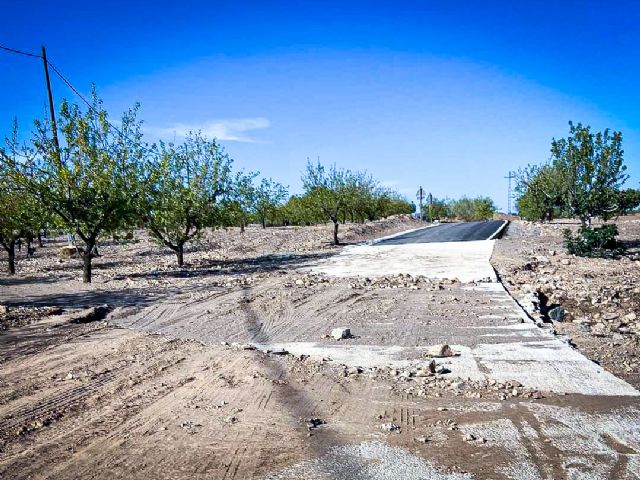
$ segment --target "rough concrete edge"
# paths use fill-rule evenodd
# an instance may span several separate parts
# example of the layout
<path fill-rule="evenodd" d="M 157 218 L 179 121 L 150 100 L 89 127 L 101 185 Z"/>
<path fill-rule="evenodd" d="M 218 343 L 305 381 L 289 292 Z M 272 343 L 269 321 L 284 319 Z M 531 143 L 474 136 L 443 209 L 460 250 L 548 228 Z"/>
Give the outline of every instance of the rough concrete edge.
<path fill-rule="evenodd" d="M 490 240 L 494 240 L 506 227 L 510 222 L 508 220 L 504 220 L 504 223 L 487 239 Z"/>
<path fill-rule="evenodd" d="M 388 239 L 394 238 L 398 236 L 410 233 L 421 230 L 435 227 L 439 225 L 439 224 L 432 223 L 432 224 L 412 229 L 402 231 L 382 237 L 376 239 L 365 241 L 359 245 L 372 245 Z"/>
<path fill-rule="evenodd" d="M 530 323 L 535 325 L 552 340 L 554 340 L 562 344 L 564 344 L 569 348 L 576 351 L 586 359 L 591 361 L 587 356 L 573 345 L 568 337 L 557 335 L 552 323 L 549 326 L 540 319 L 536 320 L 521 304 L 509 291 L 504 284 L 496 269 L 491 265 L 497 278 L 497 282 L 512 301 L 518 309 L 518 313 L 525 323 Z M 613 376 L 617 379 L 625 383 L 638 393 L 631 396 L 640 396 L 640 391 L 626 381 L 617 376 L 605 369 L 601 366 L 597 365 L 600 370 Z"/>

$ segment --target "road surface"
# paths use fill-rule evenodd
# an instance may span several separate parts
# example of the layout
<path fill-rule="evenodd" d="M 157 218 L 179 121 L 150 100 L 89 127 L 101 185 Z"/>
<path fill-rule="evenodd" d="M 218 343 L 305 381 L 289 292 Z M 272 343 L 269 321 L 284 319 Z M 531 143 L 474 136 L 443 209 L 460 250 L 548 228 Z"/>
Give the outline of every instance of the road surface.
<path fill-rule="evenodd" d="M 376 243 L 376 245 L 395 245 L 415 243 L 453 242 L 468 241 L 488 240 L 504 225 L 505 221 L 477 221 L 479 222 L 455 223 L 446 223 L 428 228 L 420 229 L 386 239 Z"/>

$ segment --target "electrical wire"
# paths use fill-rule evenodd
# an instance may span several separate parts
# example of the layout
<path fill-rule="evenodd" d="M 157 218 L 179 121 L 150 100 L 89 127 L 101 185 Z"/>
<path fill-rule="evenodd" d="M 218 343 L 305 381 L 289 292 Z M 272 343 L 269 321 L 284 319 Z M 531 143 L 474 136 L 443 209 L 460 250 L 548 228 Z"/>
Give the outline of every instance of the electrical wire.
<path fill-rule="evenodd" d="M 52 62 L 47 59 L 46 63 L 54 72 L 67 86 L 71 91 L 87 105 L 87 107 L 95 113 L 99 113 L 94 107 L 92 103 L 87 100 L 55 66 Z M 23 51 L 0 45 L 0 49 L 4 50 L 8 52 L 41 59 L 43 58 L 43 56 Z M 107 120 L 107 124 L 125 140 L 131 141 L 124 133 Z M 138 142 L 131 142 L 141 148 L 146 153 L 150 153 L 151 151 Z"/>
<path fill-rule="evenodd" d="M 1 45 L 0 44 L 0 49 L 10 52 L 26 56 L 38 58 L 42 58 L 42 56 L 40 55 L 27 52 L 11 48 Z"/>

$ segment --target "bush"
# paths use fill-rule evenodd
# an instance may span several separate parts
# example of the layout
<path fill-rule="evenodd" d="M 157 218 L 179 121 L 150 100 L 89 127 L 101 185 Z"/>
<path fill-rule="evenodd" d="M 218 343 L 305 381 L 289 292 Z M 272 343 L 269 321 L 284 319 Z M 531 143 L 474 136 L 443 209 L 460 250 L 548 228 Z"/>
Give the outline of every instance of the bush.
<path fill-rule="evenodd" d="M 618 232 L 616 224 L 607 224 L 597 228 L 585 227 L 580 228 L 575 236 L 569 229 L 565 229 L 563 233 L 565 240 L 565 245 L 569 253 L 577 256 L 588 257 L 609 257 L 621 253 L 623 249 L 616 239 Z"/>

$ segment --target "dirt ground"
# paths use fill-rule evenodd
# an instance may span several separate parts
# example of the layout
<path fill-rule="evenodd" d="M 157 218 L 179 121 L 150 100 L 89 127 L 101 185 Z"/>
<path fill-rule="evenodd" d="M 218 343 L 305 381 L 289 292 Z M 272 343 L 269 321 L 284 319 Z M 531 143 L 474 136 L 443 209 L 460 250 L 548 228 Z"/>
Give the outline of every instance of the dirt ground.
<path fill-rule="evenodd" d="M 498 395 L 517 386 L 461 386 L 445 381 L 442 385 L 428 384 L 429 396 L 405 394 L 393 372 L 370 370 L 346 372 L 342 366 L 289 355 L 272 354 L 230 346 L 205 344 L 113 327 L 109 319 L 86 324 L 70 323 L 71 314 L 60 314 L 11 330 L 11 341 L 2 340 L 0 416 L 2 420 L 0 463 L 0 478 L 354 478 L 333 475 L 331 462 L 319 466 L 320 476 L 307 476 L 298 462 L 327 455 L 335 445 L 382 445 L 399 448 L 438 465 L 436 478 L 459 478 L 447 475 L 471 470 L 477 478 L 495 478 L 495 465 L 502 465 L 506 473 L 515 467 L 512 453 L 492 437 L 495 426 L 523 425 L 547 437 L 539 417 L 542 408 L 564 409 L 562 396 L 540 399 L 516 397 L 501 401 Z M 619 401 L 614 398 L 588 404 L 590 411 L 608 410 Z M 518 464 L 542 461 L 519 451 Z M 543 467 L 560 479 L 562 466 L 551 464 Z M 612 467 L 623 475 L 630 466 L 623 460 Z M 550 436 L 546 455 L 560 454 Z M 420 379 L 405 382 L 418 384 Z"/>
<path fill-rule="evenodd" d="M 173 257 L 141 236 L 137 243 L 104 246 L 96 263 L 96 284 L 82 286 L 78 260 L 59 260 L 52 246 L 38 251 L 35 259 L 19 261 L 17 278 L 0 277 L 0 326 L 0 478 L 245 479 L 364 479 L 375 478 L 438 479 L 639 478 L 636 432 L 640 411 L 627 398 L 566 396 L 532 390 L 516 382 L 477 381 L 403 366 L 385 367 L 347 365 L 330 358 L 313 358 L 259 347 L 271 341 L 314 341 L 331 347 L 343 343 L 325 336 L 333 327 L 350 325 L 356 335 L 349 345 L 382 344 L 404 347 L 445 342 L 454 334 L 472 345 L 475 339 L 468 329 L 484 325 L 496 329 L 492 342 L 507 340 L 512 319 L 492 314 L 491 299 L 459 282 L 406 277 L 328 279 L 295 271 L 298 266 L 337 251 L 325 243 L 329 227 L 307 229 L 250 229 L 242 237 L 237 231 L 215 232 L 187 256 L 190 266 L 183 270 L 173 267 Z M 415 223 L 403 218 L 385 225 L 346 226 L 352 242 L 415 227 Z M 520 265 L 519 240 L 507 239 L 505 250 L 497 249 L 496 264 Z M 613 437 L 591 427 L 593 418 L 608 427 Z M 81 309 L 106 303 L 106 309 Z"/>
<path fill-rule="evenodd" d="M 625 255 L 612 259 L 582 258 L 567 254 L 563 244 L 562 229 L 578 229 L 578 223 L 565 220 L 544 224 L 516 221 L 512 222 L 502 240 L 496 244 L 492 258 L 492 263 L 510 293 L 517 299 L 529 292 L 537 292 L 542 300 L 542 309 L 546 311 L 560 304 L 565 310 L 565 319 L 552 322 L 557 334 L 568 336 L 580 351 L 612 373 L 636 386 L 640 386 L 640 216 L 626 216 L 616 220 L 620 235 L 619 239 L 626 247 Z"/>

